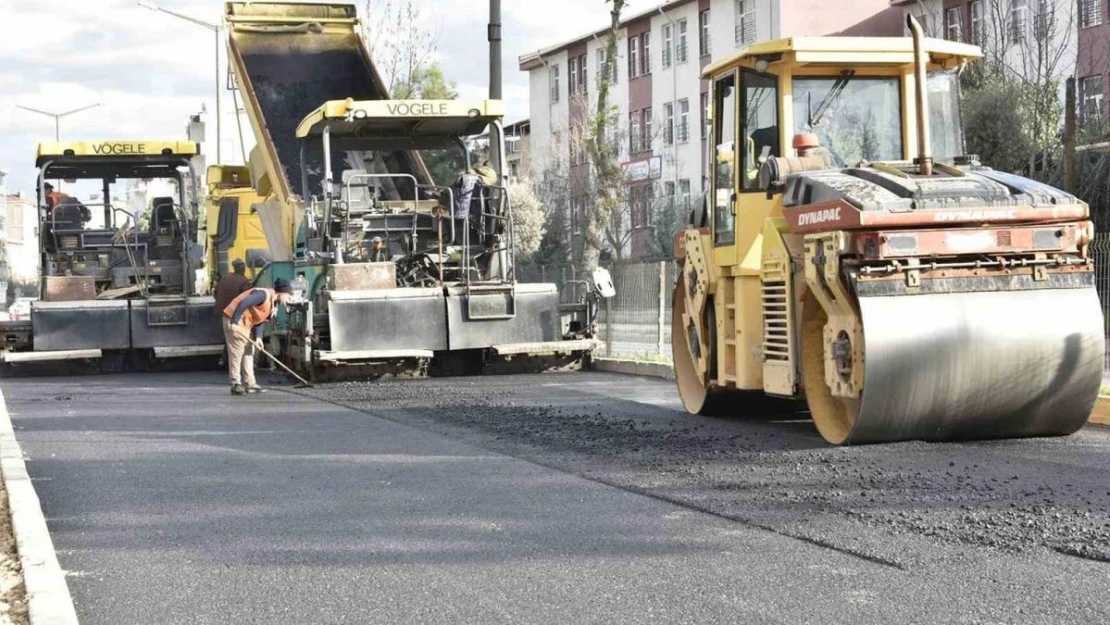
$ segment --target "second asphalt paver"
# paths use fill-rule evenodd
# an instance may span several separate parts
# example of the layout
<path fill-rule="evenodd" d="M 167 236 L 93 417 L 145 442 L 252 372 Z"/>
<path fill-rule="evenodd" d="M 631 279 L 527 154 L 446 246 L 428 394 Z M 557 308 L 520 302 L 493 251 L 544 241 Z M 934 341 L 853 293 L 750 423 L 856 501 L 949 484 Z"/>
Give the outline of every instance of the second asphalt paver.
<path fill-rule="evenodd" d="M 606 374 L 561 375 L 349 384 L 243 399 L 227 396 L 217 375 L 118 377 L 4 381 L 3 388 L 83 623 L 352 622 L 918 622 L 1099 622 L 1108 620 L 1110 432 L 1091 429 L 1067 439 L 950 445 L 909 444 L 846 449 L 827 448 L 797 414 L 717 421 L 678 414 L 670 383 Z"/>

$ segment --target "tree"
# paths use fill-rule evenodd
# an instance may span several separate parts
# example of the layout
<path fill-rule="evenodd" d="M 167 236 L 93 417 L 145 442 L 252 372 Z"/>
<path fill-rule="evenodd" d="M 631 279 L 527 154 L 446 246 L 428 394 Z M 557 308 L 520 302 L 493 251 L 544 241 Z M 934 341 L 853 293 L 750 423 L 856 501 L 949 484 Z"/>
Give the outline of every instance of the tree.
<path fill-rule="evenodd" d="M 521 179 L 509 185 L 508 194 L 513 217 L 515 249 L 519 259 L 526 260 L 539 250 L 546 233 L 546 216 L 540 201 L 534 192 L 531 181 L 527 179 Z"/>
<path fill-rule="evenodd" d="M 977 88 L 965 91 L 962 102 L 966 146 L 969 153 L 978 154 L 985 158 L 992 167 L 1006 172 L 1019 172 L 1025 169 L 1034 144 L 1029 128 L 1027 111 L 1021 103 L 1023 99 L 1022 86 L 1015 81 L 999 77 L 984 80 Z"/>
<path fill-rule="evenodd" d="M 390 96 L 394 99 L 451 100 L 457 99 L 458 95 L 456 84 L 452 81 L 447 80 L 441 66 L 438 62 L 433 62 L 413 74 L 411 82 L 404 81 L 395 83 Z"/>
<path fill-rule="evenodd" d="M 1022 126 L 1007 126 L 987 121 L 999 134 L 987 139 L 984 130 L 965 118 L 965 134 L 976 134 L 982 141 L 979 146 L 990 145 L 1002 150 L 1005 156 L 997 157 L 994 152 L 979 151 L 989 164 L 1044 177 L 1052 173 L 1037 165 L 1048 162 L 1061 148 L 1062 105 L 1060 77 L 1073 73 L 1076 60 L 1076 3 L 1069 0 L 1048 0 L 1041 2 L 1024 2 L 1016 9 L 1012 0 L 982 0 L 982 18 L 966 39 L 975 41 L 983 50 L 984 60 L 973 64 L 964 77 L 965 102 L 975 105 L 976 91 L 986 91 L 980 97 L 1000 105 L 999 116 L 1024 122 Z M 1025 166 L 1015 167 L 1009 155 L 1013 148 L 1007 142 L 1017 142 L 1025 151 Z M 1002 100 L 997 97 L 999 93 L 1009 94 L 1010 100 Z"/>
<path fill-rule="evenodd" d="M 382 77 L 388 92 L 393 98 L 420 83 L 428 67 L 433 64 L 439 36 L 433 13 L 426 0 L 365 0 L 363 31 L 370 56 Z"/>
<path fill-rule="evenodd" d="M 611 139 L 618 125 L 620 113 L 618 108 L 610 104 L 609 97 L 613 64 L 618 58 L 618 39 L 621 26 L 621 14 L 625 5 L 626 0 L 605 0 L 610 6 L 611 25 L 607 36 L 605 62 L 598 78 L 598 99 L 591 126 L 592 130 L 586 137 L 586 146 L 591 159 L 597 193 L 594 206 L 587 220 L 582 263 L 585 270 L 590 273 L 598 267 L 606 229 L 611 226 L 613 213 L 619 210 L 625 197 L 624 176 L 618 160 L 619 153 Z"/>

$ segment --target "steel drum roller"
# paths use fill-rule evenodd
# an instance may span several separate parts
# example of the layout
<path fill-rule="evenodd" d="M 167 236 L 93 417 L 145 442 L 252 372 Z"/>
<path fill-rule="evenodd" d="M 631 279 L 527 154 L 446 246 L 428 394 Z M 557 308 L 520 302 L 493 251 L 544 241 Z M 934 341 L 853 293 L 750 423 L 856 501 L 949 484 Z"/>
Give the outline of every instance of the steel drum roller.
<path fill-rule="evenodd" d="M 860 297 L 865 347 L 864 380 L 861 398 L 852 401 L 831 397 L 821 379 L 823 389 L 814 389 L 818 373 L 810 350 L 806 374 L 807 394 L 817 426 L 830 442 L 849 444 L 918 439 L 931 440 L 985 439 L 1070 434 L 1081 428 L 1088 419 L 1100 389 L 1104 358 L 1103 320 L 1097 292 L 1091 288 Z M 813 346 L 814 332 L 823 323 L 814 315 L 808 315 L 803 349 Z"/>

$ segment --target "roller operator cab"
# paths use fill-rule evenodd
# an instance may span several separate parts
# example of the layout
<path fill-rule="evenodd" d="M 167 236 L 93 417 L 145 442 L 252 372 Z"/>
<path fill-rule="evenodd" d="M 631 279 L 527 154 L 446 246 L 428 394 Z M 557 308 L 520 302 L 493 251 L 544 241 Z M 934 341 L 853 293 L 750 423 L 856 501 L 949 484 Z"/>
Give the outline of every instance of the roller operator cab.
<path fill-rule="evenodd" d="M 981 55 L 975 46 L 925 38 L 911 19 L 912 38 L 796 38 L 757 44 L 705 69 L 703 77 L 711 83 L 711 185 L 708 204 L 679 237 L 680 277 L 676 286 L 673 331 L 676 376 L 681 399 L 689 412 L 743 415 L 759 410 L 761 395 L 805 399 L 820 434 L 832 444 L 1067 435 L 1085 424 L 1100 389 L 1104 355 L 1103 317 L 1095 290 L 1089 246 L 1094 233 L 1086 205 L 1071 195 L 1032 180 L 992 170 L 964 152 L 959 115 L 959 69 Z"/>
<path fill-rule="evenodd" d="M 218 319 L 212 314 L 213 299 L 199 295 L 197 275 L 203 264 L 203 251 L 197 240 L 196 176 L 191 165 L 200 148 L 193 142 L 139 141 L 44 143 L 38 147 L 38 222 L 41 267 L 41 301 L 33 302 L 29 321 L 12 322 L 5 326 L 3 360 L 7 365 L 75 359 L 132 364 L 158 359 L 219 354 L 222 340 Z M 80 200 L 78 194 L 97 198 L 93 201 Z"/>

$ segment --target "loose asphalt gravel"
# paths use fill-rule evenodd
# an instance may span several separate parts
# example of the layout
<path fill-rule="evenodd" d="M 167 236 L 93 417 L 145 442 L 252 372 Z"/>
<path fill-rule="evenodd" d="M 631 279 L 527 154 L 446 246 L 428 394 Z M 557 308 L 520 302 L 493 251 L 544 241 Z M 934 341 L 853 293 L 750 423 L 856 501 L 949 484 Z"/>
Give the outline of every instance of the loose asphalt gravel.
<path fill-rule="evenodd" d="M 399 622 L 1110 623 L 1110 428 L 1088 428 L 1069 438 L 946 444 L 907 443 L 849 448 L 828 448 L 801 411 L 787 409 L 726 419 L 694 417 L 680 412 L 672 383 L 610 373 L 342 383 L 233 401 L 213 374 L 3 380 L 7 401 L 84 623 L 193 622 Z"/>

